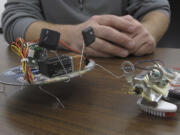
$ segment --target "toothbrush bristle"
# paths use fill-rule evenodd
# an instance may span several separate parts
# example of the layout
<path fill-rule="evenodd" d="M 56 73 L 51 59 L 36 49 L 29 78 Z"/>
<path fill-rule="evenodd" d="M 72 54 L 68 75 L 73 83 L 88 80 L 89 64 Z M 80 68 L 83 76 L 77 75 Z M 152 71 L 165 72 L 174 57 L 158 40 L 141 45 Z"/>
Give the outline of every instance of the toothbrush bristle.
<path fill-rule="evenodd" d="M 140 109 L 148 114 L 155 116 L 162 117 L 167 117 L 165 118 L 169 117 L 172 117 L 176 115 L 176 113 L 174 112 L 161 112 L 149 109 L 144 107 L 140 107 Z"/>
<path fill-rule="evenodd" d="M 141 107 L 140 109 L 148 114 L 157 116 L 162 117 L 163 115 L 164 114 L 160 112 L 156 112 L 150 109 L 145 108 Z"/>
<path fill-rule="evenodd" d="M 160 106 L 156 107 L 153 107 L 142 103 L 145 103 L 141 101 L 144 99 L 140 98 L 137 102 L 137 103 L 142 111 L 147 113 L 148 114 L 153 115 L 151 116 L 164 117 L 166 118 L 175 116 L 177 110 L 177 106 L 175 105 L 162 100 L 160 101 L 158 105 Z M 168 110 L 168 111 L 165 110 L 169 109 Z"/>

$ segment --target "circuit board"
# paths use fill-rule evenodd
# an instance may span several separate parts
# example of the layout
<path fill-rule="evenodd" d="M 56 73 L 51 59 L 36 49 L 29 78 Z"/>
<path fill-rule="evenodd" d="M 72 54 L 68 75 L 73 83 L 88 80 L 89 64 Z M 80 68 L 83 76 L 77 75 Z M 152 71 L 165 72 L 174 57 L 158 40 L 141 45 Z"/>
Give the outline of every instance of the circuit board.
<path fill-rule="evenodd" d="M 66 81 L 72 78 L 76 77 L 81 76 L 86 73 L 94 69 L 95 65 L 95 62 L 92 60 L 90 60 L 88 64 L 87 64 L 83 70 L 79 71 L 73 72 L 66 74 L 50 78 L 46 76 L 41 74 L 38 69 L 31 69 L 31 70 L 34 75 L 34 82 L 33 84 L 29 84 L 25 78 L 24 80 L 24 74 L 23 76 L 22 68 L 21 66 L 17 66 L 7 70 L 7 71 L 1 73 L 0 76 L 0 82 L 1 84 L 17 86 L 22 86 L 39 85 L 43 85 L 53 83 L 64 81 Z"/>

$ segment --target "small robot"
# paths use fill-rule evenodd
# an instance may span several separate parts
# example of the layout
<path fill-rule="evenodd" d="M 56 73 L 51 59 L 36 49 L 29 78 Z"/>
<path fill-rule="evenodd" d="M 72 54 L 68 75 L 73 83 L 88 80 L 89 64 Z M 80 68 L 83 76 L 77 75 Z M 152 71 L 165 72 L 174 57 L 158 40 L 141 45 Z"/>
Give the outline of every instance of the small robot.
<path fill-rule="evenodd" d="M 92 28 L 88 27 L 82 31 L 83 39 L 84 39 L 83 44 L 83 48 L 82 52 L 79 51 L 72 48 L 61 40 L 60 39 L 60 33 L 49 29 L 42 29 L 40 36 L 40 39 L 30 42 L 25 42 L 25 40 L 21 38 L 18 38 L 15 43 L 14 41 L 10 46 L 11 46 L 11 50 L 19 56 L 21 60 L 21 68 L 16 68 L 12 71 L 20 77 L 14 79 L 18 80 L 20 85 L 36 85 L 48 83 L 55 82 L 63 80 L 69 80 L 72 78 L 72 73 L 74 78 L 75 75 L 77 71 L 80 75 L 84 73 L 88 69 L 90 70 L 94 68 L 95 64 L 92 60 L 90 60 L 85 56 L 84 55 L 84 48 L 92 44 L 95 40 L 94 32 Z M 74 54 L 70 56 L 61 54 L 59 55 L 57 52 L 59 44 L 74 52 L 78 53 L 79 54 Z M 3 76 L 2 76 L 0 78 L 8 78 Z M 8 82 L 6 81 L 5 81 L 2 79 L 2 82 Z M 62 79 L 62 77 L 65 77 L 65 79 Z M 51 55 L 56 55 L 52 57 Z"/>
<path fill-rule="evenodd" d="M 44 89 L 42 86 L 64 81 L 65 82 L 69 82 L 72 78 L 84 75 L 86 73 L 94 69 L 96 63 L 92 60 L 86 57 L 84 53 L 84 49 L 88 46 L 95 42 L 95 36 L 94 31 L 92 27 L 88 27 L 82 31 L 82 35 L 84 40 L 82 41 L 83 47 L 82 51 L 76 50 L 72 48 L 60 39 L 61 34 L 59 32 L 48 29 L 42 29 L 40 36 L 40 38 L 30 42 L 26 42 L 23 38 L 19 38 L 14 42 L 10 46 L 11 50 L 20 57 L 20 61 L 21 65 L 13 67 L 4 72 L 0 73 L 0 83 L 3 87 L 0 93 L 6 94 L 5 90 L 5 86 L 7 85 L 16 86 L 20 86 L 22 90 L 25 87 L 38 86 L 40 90 L 52 97 L 55 98 L 58 104 L 56 105 L 61 105 L 63 109 L 64 106 L 58 97 L 52 93 Z M 69 50 L 76 53 L 65 55 L 58 52 L 58 46 L 60 45 Z"/>
<path fill-rule="evenodd" d="M 177 106 L 176 105 L 180 100 L 180 91 L 177 90 L 176 87 L 180 87 L 177 84 L 180 79 L 180 73 L 176 72 L 175 70 L 169 69 L 165 67 L 158 63 L 154 62 L 155 64 L 151 66 L 144 68 L 138 67 L 137 63 L 136 65 L 135 65 L 128 61 L 124 61 L 122 65 L 122 70 L 126 79 L 130 85 L 131 87 L 129 93 L 130 94 L 136 95 L 140 97 L 137 102 L 137 103 L 141 110 L 145 112 L 154 116 L 165 117 L 170 117 L 175 116 L 177 110 Z M 135 75 L 135 69 L 138 68 L 145 70 L 144 71 L 137 75 Z"/>

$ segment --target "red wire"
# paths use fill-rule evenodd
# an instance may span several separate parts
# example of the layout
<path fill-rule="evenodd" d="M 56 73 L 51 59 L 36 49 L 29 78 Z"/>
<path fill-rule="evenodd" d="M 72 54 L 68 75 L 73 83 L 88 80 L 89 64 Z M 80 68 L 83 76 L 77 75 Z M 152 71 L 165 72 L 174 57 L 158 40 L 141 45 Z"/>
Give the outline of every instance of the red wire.
<path fill-rule="evenodd" d="M 174 84 L 169 81 L 170 85 L 174 87 L 180 87 L 180 84 Z M 180 68 L 176 67 L 173 67 L 174 70 L 179 70 L 180 72 Z"/>
<path fill-rule="evenodd" d="M 173 84 L 170 82 L 169 82 L 171 86 L 176 87 L 180 87 L 180 84 Z"/>
<path fill-rule="evenodd" d="M 174 84 L 170 82 L 172 81 L 169 81 L 169 84 L 173 87 L 180 87 L 180 84 Z"/>
<path fill-rule="evenodd" d="M 40 40 L 38 39 L 36 39 L 29 42 L 30 43 L 36 43 Z"/>
<path fill-rule="evenodd" d="M 81 52 L 77 50 L 72 48 L 67 44 L 64 42 L 60 40 L 59 39 L 59 43 L 66 48 L 76 53 L 81 54 Z M 26 78 L 29 83 L 34 83 L 29 80 L 32 80 L 33 82 L 33 77 L 31 71 L 31 69 L 28 65 L 27 68 L 27 74 Z M 21 50 L 25 58 L 27 57 L 28 53 L 28 52 L 27 48 L 22 48 L 22 50 Z M 14 44 L 20 48 L 21 48 L 22 45 L 20 41 L 17 39 L 15 43 L 14 41 L 13 44 Z M 29 42 L 30 43 L 36 42 L 35 43 L 39 41 L 39 39 L 34 40 Z M 23 41 L 24 43 L 24 40 Z"/>
<path fill-rule="evenodd" d="M 81 54 L 81 52 L 75 49 L 74 49 L 67 44 L 61 40 L 59 40 L 59 43 L 66 48 L 76 53 Z M 40 40 L 38 39 L 34 40 L 33 40 L 28 43 L 38 42 Z"/>
<path fill-rule="evenodd" d="M 81 52 L 72 48 L 64 42 L 61 40 L 59 40 L 59 42 L 61 45 L 74 52 L 80 54 Z"/>
<path fill-rule="evenodd" d="M 173 67 L 174 70 L 180 70 L 180 68 L 176 67 Z"/>

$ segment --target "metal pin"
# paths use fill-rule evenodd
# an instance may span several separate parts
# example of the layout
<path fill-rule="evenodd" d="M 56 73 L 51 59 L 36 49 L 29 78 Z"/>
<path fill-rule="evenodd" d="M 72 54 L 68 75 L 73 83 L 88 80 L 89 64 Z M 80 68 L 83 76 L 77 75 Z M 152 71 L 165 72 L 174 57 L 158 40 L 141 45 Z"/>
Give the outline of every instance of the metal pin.
<path fill-rule="evenodd" d="M 6 96 L 7 96 L 6 89 L 5 85 L 3 83 L 1 86 L 0 93 L 5 95 Z"/>
<path fill-rule="evenodd" d="M 39 86 L 39 89 L 50 96 L 56 99 L 57 103 L 58 103 L 56 107 L 58 107 L 60 104 L 63 109 L 65 108 L 63 104 L 59 98 L 52 93 L 47 91 L 46 90 L 41 87 L 43 86 Z"/>
<path fill-rule="evenodd" d="M 134 64 L 133 64 L 129 61 L 124 61 L 121 66 L 121 70 L 123 71 L 125 77 L 129 84 L 133 85 L 133 81 L 134 73 L 135 69 Z"/>
<path fill-rule="evenodd" d="M 80 62 L 79 69 L 79 76 L 82 77 L 81 73 L 80 73 L 82 69 L 81 70 L 82 66 L 82 62 L 85 48 L 85 43 L 83 41 L 83 46 L 81 54 Z"/>
<path fill-rule="evenodd" d="M 22 90 L 26 87 L 23 85 L 22 85 L 20 86 L 20 90 Z"/>

